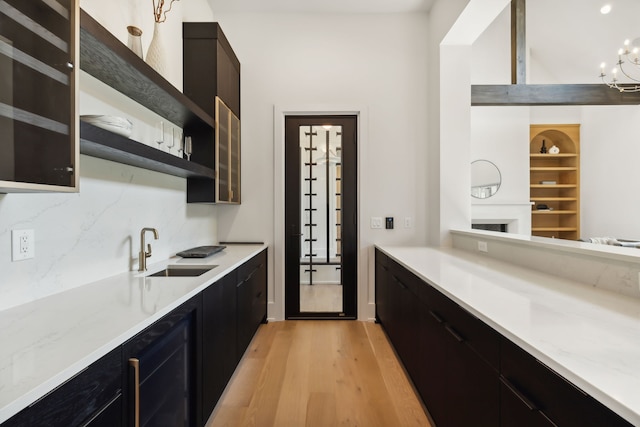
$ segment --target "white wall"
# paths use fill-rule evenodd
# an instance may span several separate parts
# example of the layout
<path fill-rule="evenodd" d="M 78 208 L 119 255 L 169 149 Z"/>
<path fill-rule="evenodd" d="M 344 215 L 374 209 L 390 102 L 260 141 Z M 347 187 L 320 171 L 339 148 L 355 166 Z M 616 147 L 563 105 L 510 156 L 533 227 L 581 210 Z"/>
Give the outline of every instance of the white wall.
<path fill-rule="evenodd" d="M 438 233 L 430 237 L 437 244 L 450 246 L 452 242 L 449 230 L 453 229 L 468 228 L 471 222 L 471 213 L 469 192 L 470 188 L 471 95 L 470 90 L 472 62 L 472 45 L 509 4 L 509 0 L 471 0 L 450 29 L 440 45 L 440 77 L 439 81 L 440 93 L 440 129 L 439 150 L 440 162 L 439 227 L 433 231 Z"/>
<path fill-rule="evenodd" d="M 440 65 L 441 61 L 440 54 L 440 44 L 457 18 L 467 5 L 470 0 L 437 0 L 430 11 L 428 24 L 429 32 L 428 66 L 429 98 L 429 111 L 428 118 L 429 128 L 427 169 L 428 173 L 427 192 L 422 195 L 428 207 L 428 215 L 425 219 L 428 226 L 428 243 L 432 245 L 440 245 L 442 238 L 443 222 L 447 222 L 446 218 L 441 218 L 440 198 L 442 193 L 452 191 L 441 179 L 441 168 L 446 166 L 442 164 L 440 114 L 441 98 L 450 94 L 440 92 Z"/>
<path fill-rule="evenodd" d="M 491 197 L 484 199 L 477 199 L 470 197 L 472 222 L 481 223 L 507 223 L 509 233 L 530 234 L 531 219 L 529 197 L 529 148 L 527 143 L 529 136 L 530 113 L 528 107 L 471 107 L 471 161 L 483 159 L 493 162 L 500 171 L 502 181 L 498 192 Z"/>
<path fill-rule="evenodd" d="M 85 156 L 80 156 L 80 192 L 76 194 L 14 194 L 0 195 L 0 269 L 2 276 L 0 283 L 0 310 L 137 268 L 137 254 L 139 250 L 139 233 L 143 226 L 157 227 L 160 239 L 152 242 L 153 256 L 149 261 L 165 259 L 179 250 L 217 240 L 216 206 L 186 205 L 186 180 L 162 174 Z M 126 25 L 131 23 L 134 3 L 126 0 L 115 2 L 81 1 L 81 6 L 126 43 Z M 80 112 L 102 105 L 111 114 L 124 111 L 126 116 L 133 108 L 130 103 L 104 89 L 92 86 L 89 94 L 82 85 L 88 80 L 84 75 L 81 81 Z M 11 262 L 11 233 L 12 229 L 35 229 L 35 259 Z M 171 55 L 181 58 L 181 32 L 182 11 L 175 9 L 175 15 L 169 15 L 168 24 Z M 211 12 L 204 0 L 189 0 L 189 11 L 199 17 L 211 17 Z M 140 7 L 136 13 L 148 13 L 144 19 L 138 15 L 142 25 L 152 27 L 151 7 L 145 2 L 138 0 Z M 171 63 L 170 72 L 181 82 L 181 61 Z M 152 113 L 137 111 L 140 126 L 144 126 L 143 119 L 150 117 Z"/>
<path fill-rule="evenodd" d="M 364 120 L 360 123 L 359 230 L 361 268 L 359 272 L 359 318 L 373 318 L 373 264 L 370 258 L 373 242 L 423 245 L 426 240 L 426 221 L 427 101 L 427 14 L 368 15 L 216 14 L 215 20 L 219 22 L 241 62 L 242 113 L 243 205 L 235 207 L 219 207 L 219 235 L 221 240 L 262 239 L 279 251 L 279 236 L 274 236 L 274 216 L 276 188 L 274 182 L 283 171 L 274 169 L 274 155 L 283 142 L 274 138 L 274 112 L 295 109 L 332 111 L 347 106 L 362 110 Z M 270 318 L 283 318 L 283 284 L 275 274 L 270 285 Z M 370 230 L 368 221 L 371 216 L 396 216 L 396 230 Z M 414 227 L 408 230 L 402 227 L 404 216 L 413 218 Z M 281 268 L 280 260 L 269 271 Z"/>

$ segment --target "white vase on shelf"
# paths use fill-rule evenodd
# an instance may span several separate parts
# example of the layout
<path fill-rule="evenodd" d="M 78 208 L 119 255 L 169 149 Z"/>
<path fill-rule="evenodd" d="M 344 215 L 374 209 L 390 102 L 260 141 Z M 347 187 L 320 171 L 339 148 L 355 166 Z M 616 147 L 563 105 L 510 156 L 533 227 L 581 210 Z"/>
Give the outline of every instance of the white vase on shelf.
<path fill-rule="evenodd" d="M 161 75 L 164 75 L 166 68 L 165 61 L 166 63 L 165 53 L 163 49 L 161 23 L 155 22 L 153 36 L 147 52 L 146 59 L 147 64 L 149 65 Z"/>

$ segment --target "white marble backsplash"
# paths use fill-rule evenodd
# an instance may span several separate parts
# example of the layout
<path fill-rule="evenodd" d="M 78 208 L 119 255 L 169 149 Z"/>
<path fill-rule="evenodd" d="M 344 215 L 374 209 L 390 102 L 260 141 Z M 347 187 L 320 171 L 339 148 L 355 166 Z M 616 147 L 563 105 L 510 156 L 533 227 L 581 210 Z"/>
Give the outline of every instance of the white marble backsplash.
<path fill-rule="evenodd" d="M 72 194 L 60 193 L 38 194 L 0 194 L 0 269 L 2 276 L 0 283 L 0 310 L 24 303 L 120 273 L 137 269 L 137 259 L 140 248 L 140 232 L 143 227 L 155 227 L 160 234 L 157 241 L 148 233 L 146 237 L 154 252 L 150 261 L 165 259 L 182 249 L 217 242 L 217 217 L 215 205 L 186 204 L 186 179 L 82 155 L 80 159 L 80 192 Z M 35 259 L 11 262 L 11 232 L 15 229 L 33 229 L 35 233 Z"/>
<path fill-rule="evenodd" d="M 486 232 L 478 230 L 469 231 L 453 230 L 453 247 L 508 262 L 520 266 L 576 281 L 583 284 L 640 299 L 640 249 L 620 247 L 562 240 L 558 239 L 549 243 L 550 239 L 527 236 L 514 236 L 506 233 Z M 478 240 L 488 243 L 488 253 L 478 252 Z"/>

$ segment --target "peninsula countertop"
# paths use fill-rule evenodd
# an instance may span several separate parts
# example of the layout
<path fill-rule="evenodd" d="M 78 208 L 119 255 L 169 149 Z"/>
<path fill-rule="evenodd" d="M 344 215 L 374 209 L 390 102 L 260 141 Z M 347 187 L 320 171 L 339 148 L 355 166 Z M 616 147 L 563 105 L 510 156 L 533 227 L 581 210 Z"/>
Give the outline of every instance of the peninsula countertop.
<path fill-rule="evenodd" d="M 482 255 L 458 249 L 417 247 L 394 247 L 382 245 L 378 248 L 490 326 L 634 425 L 640 425 L 640 300 L 569 280 L 517 266 Z"/>
<path fill-rule="evenodd" d="M 0 312 L 0 424 L 17 413 L 153 323 L 266 248 L 264 245 L 228 245 L 225 250 L 209 257 L 198 259 L 184 259 L 176 257 L 149 265 L 146 273 L 130 272 L 120 274 Z M 171 265 L 216 266 L 199 277 L 144 277 Z"/>

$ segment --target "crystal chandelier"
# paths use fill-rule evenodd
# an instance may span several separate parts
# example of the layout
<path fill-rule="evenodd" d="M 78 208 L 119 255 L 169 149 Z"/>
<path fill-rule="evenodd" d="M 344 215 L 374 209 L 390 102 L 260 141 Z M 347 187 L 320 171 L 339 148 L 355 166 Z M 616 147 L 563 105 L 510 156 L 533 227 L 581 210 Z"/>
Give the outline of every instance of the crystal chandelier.
<path fill-rule="evenodd" d="M 607 82 L 607 75 L 605 71 L 606 64 L 602 62 L 601 66 L 600 77 L 605 85 L 611 88 L 615 88 L 621 92 L 640 92 L 640 58 L 639 54 L 640 50 L 638 46 L 632 46 L 630 40 L 626 39 L 624 43 L 624 47 L 618 50 L 618 60 L 615 67 L 611 70 L 611 77 Z M 619 72 L 632 83 L 620 83 L 618 76 Z M 639 39 L 635 39 L 634 45 L 638 44 Z M 626 64 L 631 64 L 631 66 L 625 65 Z"/>

